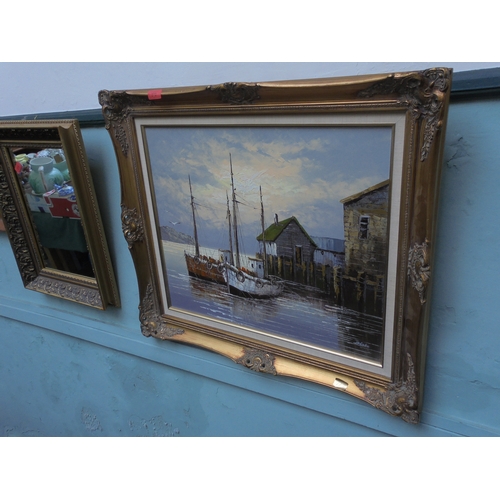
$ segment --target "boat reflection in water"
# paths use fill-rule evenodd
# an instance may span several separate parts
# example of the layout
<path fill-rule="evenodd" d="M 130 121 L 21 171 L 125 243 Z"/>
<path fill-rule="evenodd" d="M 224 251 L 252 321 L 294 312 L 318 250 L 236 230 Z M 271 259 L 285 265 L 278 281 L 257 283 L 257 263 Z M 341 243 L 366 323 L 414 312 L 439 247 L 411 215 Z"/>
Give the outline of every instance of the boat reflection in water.
<path fill-rule="evenodd" d="M 367 315 L 335 305 L 330 299 L 315 288 L 287 282 L 282 294 L 264 300 L 238 296 L 229 293 L 225 285 L 189 276 L 186 270 L 184 253 L 189 250 L 189 245 L 163 241 L 171 306 L 189 312 L 202 315 L 210 319 L 219 320 L 273 334 L 322 348 L 330 349 L 341 354 L 351 355 L 371 361 L 381 362 L 383 322 L 381 318 Z"/>

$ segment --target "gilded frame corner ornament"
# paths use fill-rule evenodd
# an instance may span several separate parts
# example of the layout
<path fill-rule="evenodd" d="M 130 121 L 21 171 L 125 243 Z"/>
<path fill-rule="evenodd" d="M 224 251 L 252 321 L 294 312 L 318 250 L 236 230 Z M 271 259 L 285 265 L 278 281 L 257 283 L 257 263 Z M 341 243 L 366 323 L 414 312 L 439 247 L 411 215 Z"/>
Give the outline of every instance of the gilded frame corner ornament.
<path fill-rule="evenodd" d="M 23 283 L 24 288 L 99 309 L 104 309 L 109 305 L 120 307 L 119 295 L 82 137 L 77 120 L 15 120 L 0 122 L 0 204 L 6 228 Z M 35 194 L 27 179 L 35 172 L 25 158 L 23 170 L 15 170 L 23 165 L 17 161 L 17 154 L 29 158 L 26 152 L 35 155 L 35 151 L 54 152 L 63 152 L 63 164 L 67 166 L 68 184 L 73 190 L 71 210 L 66 206 L 66 212 L 57 212 L 49 196 L 56 191 Z M 64 244 L 61 237 L 57 239 L 50 238 L 55 233 L 64 236 L 64 231 L 72 226 Z M 87 260 L 86 269 L 79 262 L 73 266 L 68 261 L 78 262 L 78 259 Z M 79 241 L 77 246 L 71 241 L 72 237 Z"/>
<path fill-rule="evenodd" d="M 367 97 L 384 96 L 393 94 L 400 95 L 397 99 L 399 103 L 407 107 L 411 112 L 412 118 L 416 121 L 424 121 L 424 138 L 420 150 L 420 161 L 424 162 L 429 153 L 433 141 L 442 125 L 447 112 L 445 105 L 449 98 L 447 94 L 451 87 L 451 70 L 444 68 L 436 68 L 408 74 L 390 74 L 384 81 L 376 83 L 367 89 L 360 91 L 358 95 L 363 98 Z"/>
<path fill-rule="evenodd" d="M 450 92 L 452 71 L 446 68 L 435 68 L 423 71 L 326 79 L 280 82 L 238 83 L 154 90 L 104 91 L 98 94 L 106 123 L 117 154 L 122 191 L 122 228 L 135 265 L 140 294 L 139 319 L 143 335 L 202 347 L 225 356 L 250 370 L 266 375 L 294 377 L 342 391 L 406 422 L 418 424 L 423 404 L 423 376 L 427 328 L 435 220 L 427 214 L 435 214 Z M 335 349 L 321 351 L 305 341 L 294 342 L 285 334 L 274 337 L 259 329 L 227 320 L 215 320 L 208 314 L 192 311 L 172 303 L 168 269 L 173 263 L 164 246 L 164 226 L 159 225 L 160 211 L 168 211 L 168 204 L 156 191 L 151 158 L 153 146 L 147 142 L 150 130 L 206 129 L 218 127 L 228 132 L 241 124 L 241 128 L 260 127 L 271 133 L 276 129 L 308 127 L 324 130 L 338 126 L 390 127 L 393 135 L 390 178 L 367 189 L 367 193 L 398 193 L 397 203 L 391 206 L 387 232 L 387 275 L 378 276 L 342 271 L 333 275 L 330 290 L 340 297 L 344 286 L 350 285 L 358 304 L 365 300 L 367 286 L 382 308 L 384 349 L 376 363 L 350 355 L 340 356 Z M 206 265 L 205 278 L 222 284 L 222 278 L 213 273 L 224 273 L 228 293 L 234 291 L 229 276 L 230 264 L 223 260 L 215 261 L 196 255 L 191 265 L 182 259 L 187 280 L 186 266 Z M 179 167 L 186 179 L 181 195 L 188 200 L 191 181 L 187 164 Z M 164 140 L 155 161 L 170 153 L 169 140 Z M 353 195 L 339 201 L 345 204 L 357 199 Z M 362 233 L 361 216 L 359 220 L 361 239 L 371 232 Z M 267 285 L 281 288 L 272 278 Z M 201 293 L 194 281 L 192 293 Z M 363 349 L 367 341 L 360 338 L 358 343 Z M 296 250 L 295 258 L 299 259 L 302 251 Z M 230 219 L 229 197 L 226 210 Z"/>
<path fill-rule="evenodd" d="M 169 339 L 184 333 L 184 329 L 169 325 L 162 316 L 158 314 L 152 285 L 148 284 L 145 296 L 139 306 L 140 314 L 139 316 L 141 325 L 142 334 L 147 337 L 154 337 L 162 340 Z"/>
<path fill-rule="evenodd" d="M 415 424 L 419 422 L 418 401 L 418 388 L 416 382 L 415 371 L 413 361 L 410 354 L 407 354 L 408 371 L 406 377 L 396 383 L 391 383 L 383 390 L 371 386 L 362 381 L 354 379 L 354 384 L 364 393 L 369 403 L 391 415 L 401 417 L 404 421 Z"/>
<path fill-rule="evenodd" d="M 114 136 L 120 145 L 122 154 L 127 156 L 129 147 L 127 140 L 127 135 L 123 124 L 129 112 L 132 99 L 124 92 L 110 92 L 106 90 L 99 91 L 98 97 L 99 103 L 102 107 L 105 124 L 105 128 L 108 130 L 113 130 Z"/>

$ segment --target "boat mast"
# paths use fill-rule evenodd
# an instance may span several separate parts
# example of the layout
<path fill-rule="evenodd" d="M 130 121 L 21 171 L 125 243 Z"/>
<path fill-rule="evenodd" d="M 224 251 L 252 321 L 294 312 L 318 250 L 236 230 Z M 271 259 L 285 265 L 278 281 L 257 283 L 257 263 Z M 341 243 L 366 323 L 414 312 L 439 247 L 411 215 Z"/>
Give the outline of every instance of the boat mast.
<path fill-rule="evenodd" d="M 268 274 L 267 269 L 267 258 L 266 251 L 265 232 L 264 211 L 263 201 L 262 196 L 262 189 L 260 185 L 259 187 L 260 191 L 261 213 L 262 238 L 263 249 L 264 271 L 264 275 L 266 278 Z"/>
<path fill-rule="evenodd" d="M 238 235 L 238 231 L 236 211 L 237 205 L 236 195 L 234 185 L 231 152 L 230 155 L 230 168 L 231 180 L 232 192 L 233 214 L 233 221 L 235 245 L 235 264 L 238 269 L 241 267 L 240 262 L 239 248 Z"/>
<path fill-rule="evenodd" d="M 198 239 L 197 228 L 195 214 L 195 207 L 194 198 L 192 193 L 192 189 L 190 177 L 188 174 L 191 200 L 191 204 L 193 220 L 194 231 L 195 247 L 195 254 L 198 258 L 200 255 L 199 244 Z"/>
<path fill-rule="evenodd" d="M 229 202 L 229 198 L 226 190 L 227 204 L 227 214 L 229 229 L 229 236 L 230 256 L 230 264 L 234 266 L 233 244 L 232 239 L 231 215 L 231 214 Z"/>

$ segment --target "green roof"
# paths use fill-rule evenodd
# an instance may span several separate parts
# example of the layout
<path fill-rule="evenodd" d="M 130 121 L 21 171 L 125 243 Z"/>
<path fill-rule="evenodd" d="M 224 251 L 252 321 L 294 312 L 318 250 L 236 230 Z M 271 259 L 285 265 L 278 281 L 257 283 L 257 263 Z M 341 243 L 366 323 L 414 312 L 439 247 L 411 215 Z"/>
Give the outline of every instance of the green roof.
<path fill-rule="evenodd" d="M 293 216 L 278 222 L 273 222 L 264 232 L 264 240 L 270 242 L 274 242 L 291 222 L 294 221 L 314 246 L 318 246 L 316 244 L 304 229 L 295 217 Z M 263 234 L 261 233 L 255 238 L 259 241 L 263 241 Z"/>

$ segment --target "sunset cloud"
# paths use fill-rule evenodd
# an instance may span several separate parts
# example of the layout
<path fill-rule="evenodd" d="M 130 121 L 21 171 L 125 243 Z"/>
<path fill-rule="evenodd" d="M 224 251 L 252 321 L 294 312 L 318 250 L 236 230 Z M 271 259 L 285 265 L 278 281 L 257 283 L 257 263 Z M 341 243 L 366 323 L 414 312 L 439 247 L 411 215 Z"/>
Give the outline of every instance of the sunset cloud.
<path fill-rule="evenodd" d="M 175 229 L 193 235 L 188 176 L 190 176 L 197 208 L 200 233 L 207 240 L 201 243 L 208 246 L 219 246 L 219 238 L 227 238 L 226 203 L 226 192 L 231 196 L 229 157 L 231 153 L 236 193 L 241 202 L 239 209 L 247 248 L 253 252 L 256 245 L 255 237 L 260 233 L 260 210 L 259 187 L 262 186 L 267 225 L 271 223 L 276 213 L 281 220 L 295 215 L 310 235 L 343 238 L 343 208 L 339 200 L 389 178 L 391 150 L 391 128 L 319 127 L 212 127 L 171 127 L 147 129 L 147 139 L 160 225 L 167 225 L 173 220 L 181 222 Z"/>

